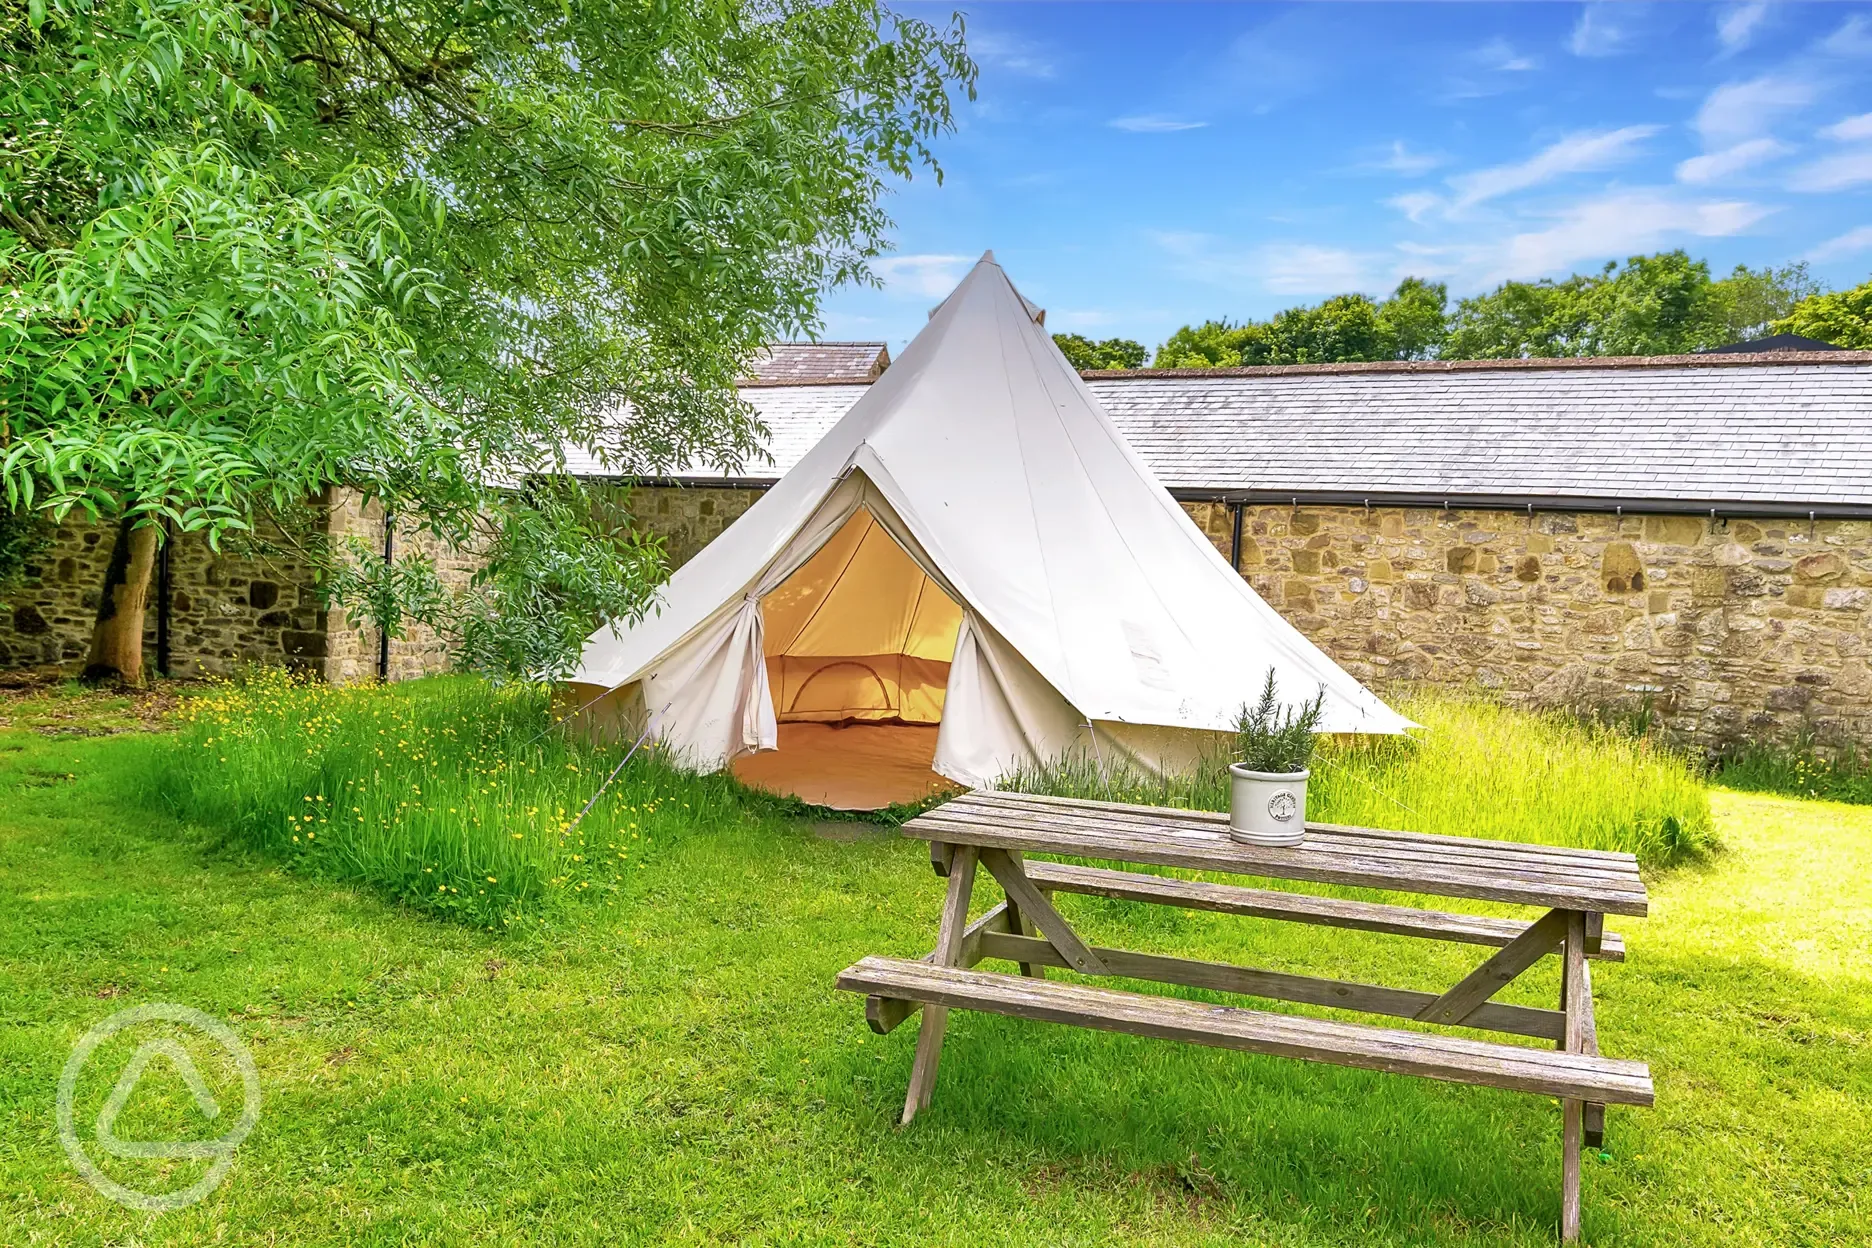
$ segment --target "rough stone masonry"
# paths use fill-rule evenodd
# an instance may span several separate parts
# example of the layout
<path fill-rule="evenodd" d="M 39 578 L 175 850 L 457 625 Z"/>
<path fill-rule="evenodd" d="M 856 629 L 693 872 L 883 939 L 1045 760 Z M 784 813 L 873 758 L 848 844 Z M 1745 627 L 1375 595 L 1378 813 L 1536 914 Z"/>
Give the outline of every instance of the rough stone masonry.
<path fill-rule="evenodd" d="M 1350 672 L 1380 690 L 1407 682 L 1487 690 L 1518 706 L 1650 712 L 1678 739 L 1715 751 L 1745 739 L 1872 743 L 1872 520 L 1721 519 L 1685 515 L 1328 506 L 1250 507 L 1244 513 L 1238 567 L 1257 591 Z M 287 556 L 232 558 L 185 540 L 174 555 L 173 644 L 177 674 L 230 671 L 245 662 L 290 662 L 342 682 L 376 675 L 376 632 L 319 607 L 308 570 Z M 109 545 L 106 529 L 66 525 L 0 620 L 0 658 L 9 666 L 81 667 Z M 638 525 L 665 538 L 673 567 L 683 564 L 760 498 L 760 489 L 644 487 L 630 498 Z M 438 640 L 420 632 L 392 644 L 391 675 L 397 680 L 444 669 L 448 660 Z M 337 495 L 327 512 L 332 530 L 381 543 L 382 515 Z M 1227 559 L 1234 518 L 1227 503 L 1188 502 L 1183 506 Z M 435 552 L 451 581 L 471 575 L 473 563 L 449 552 Z"/>
<path fill-rule="evenodd" d="M 1250 507 L 1244 516 L 1238 566 L 1257 591 L 1353 674 L 1379 688 L 1398 680 L 1487 689 L 1523 706 L 1650 711 L 1678 738 L 1715 750 L 1744 739 L 1872 741 L 1872 521 L 1720 519 L 1683 515 L 1333 507 Z M 1226 558 L 1234 521 L 1225 504 L 1185 504 Z"/>

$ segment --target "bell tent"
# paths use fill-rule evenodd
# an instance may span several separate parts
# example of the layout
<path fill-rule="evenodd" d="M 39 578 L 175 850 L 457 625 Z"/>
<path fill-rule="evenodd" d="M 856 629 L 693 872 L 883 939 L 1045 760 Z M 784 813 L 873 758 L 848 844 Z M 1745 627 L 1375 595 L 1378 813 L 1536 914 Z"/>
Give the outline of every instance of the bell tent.
<path fill-rule="evenodd" d="M 1298 702 L 1325 690 L 1324 732 L 1397 733 L 1409 725 L 1258 598 L 1136 457 L 989 252 L 938 308 L 901 357 L 794 468 L 671 579 L 654 611 L 636 624 L 603 627 L 590 638 L 564 696 L 588 734 L 655 741 L 675 761 L 706 772 L 732 766 L 748 782 L 828 805 L 862 808 L 915 799 L 947 783 L 987 787 L 1020 766 L 1078 751 L 1159 768 L 1190 764 L 1274 673 L 1281 697 Z"/>

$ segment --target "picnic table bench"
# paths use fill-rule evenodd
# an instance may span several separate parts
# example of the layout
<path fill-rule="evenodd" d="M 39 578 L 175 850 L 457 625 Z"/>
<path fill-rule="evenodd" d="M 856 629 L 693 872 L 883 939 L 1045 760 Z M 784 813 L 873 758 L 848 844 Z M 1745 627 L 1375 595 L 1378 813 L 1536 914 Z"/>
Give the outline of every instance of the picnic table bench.
<path fill-rule="evenodd" d="M 949 881 L 934 951 L 919 960 L 866 957 L 839 974 L 837 987 L 864 995 L 871 1030 L 884 1035 L 921 1010 L 922 1018 L 902 1122 L 930 1104 L 949 1009 L 965 1009 L 1553 1096 L 1563 1103 L 1561 1240 L 1579 1235 L 1581 1147 L 1602 1145 L 1606 1104 L 1651 1105 L 1654 1089 L 1645 1063 L 1601 1056 L 1594 1017 L 1589 962 L 1623 960 L 1624 941 L 1603 927 L 1605 914 L 1644 916 L 1648 897 L 1630 854 L 1310 823 L 1304 844 L 1293 848 L 1254 847 L 1230 839 L 1224 814 L 994 792 L 973 792 L 907 822 L 904 835 L 929 841 L 934 870 Z M 1435 993 L 1086 945 L 1051 904 L 1054 893 L 1070 893 L 1491 947 L 1495 951 L 1450 989 Z M 1025 858 L 1028 853 L 1537 906 L 1546 912 L 1530 921 L 1365 902 Z M 1047 966 L 1527 1037 L 1551 1043 L 1550 1048 L 1190 1001 L 1046 979 Z M 1550 953 L 1564 959 L 1558 1010 L 1493 1002 L 1499 990 Z M 967 918 L 978 865 L 992 876 L 1005 898 L 972 923 Z M 1019 974 L 974 969 L 985 958 L 1013 962 Z"/>

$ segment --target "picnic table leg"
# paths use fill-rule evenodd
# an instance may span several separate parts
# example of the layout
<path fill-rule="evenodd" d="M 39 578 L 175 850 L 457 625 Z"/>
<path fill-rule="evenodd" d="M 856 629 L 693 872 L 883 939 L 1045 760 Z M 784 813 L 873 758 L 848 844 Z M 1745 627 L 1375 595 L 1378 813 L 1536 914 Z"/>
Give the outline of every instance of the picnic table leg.
<path fill-rule="evenodd" d="M 963 940 L 978 858 L 976 846 L 955 846 L 947 871 L 949 883 L 932 960 L 936 965 L 952 967 L 961 962 Z M 923 1007 L 917 1045 L 901 1123 L 908 1125 L 919 1110 L 928 1106 L 931 1099 L 947 1023 L 948 1008 L 931 1004 Z"/>
<path fill-rule="evenodd" d="M 1006 926 L 1008 933 L 1019 936 L 1034 936 L 1038 930 L 1022 912 L 1016 898 L 1005 893 Z M 1036 978 L 1045 978 L 1044 967 L 1033 963 L 1021 962 L 1016 964 L 1020 974 L 1025 977 Z M 1018 868 L 1022 865 L 1022 857 L 1017 851 L 1008 855 Z"/>
<path fill-rule="evenodd" d="M 1581 1054 L 1586 1050 L 1591 1014 L 1590 992 L 1586 978 L 1586 917 L 1583 912 L 1569 911 L 1566 915 L 1562 1001 L 1565 1017 L 1564 1051 Z M 1578 1242 L 1581 1231 L 1581 1151 L 1585 1105 L 1581 1100 L 1566 1099 L 1562 1101 L 1563 1119 L 1561 1239 L 1562 1244 Z"/>
<path fill-rule="evenodd" d="M 1579 1051 L 1591 1056 L 1599 1056 L 1592 992 L 1590 961 L 1582 961 L 1579 970 L 1579 980 L 1583 995 L 1581 1003 L 1583 1014 L 1583 1040 Z M 1604 1147 L 1605 1104 L 1588 1101 L 1583 1107 L 1583 1142 L 1586 1149 L 1594 1152 Z M 1598 943 L 1603 934 L 1603 913 L 1587 912 L 1585 916 L 1585 949 L 1588 959 L 1598 952 Z M 1569 981 L 1563 976 L 1560 1001 L 1562 1010 L 1566 1009 L 1569 996 Z M 1564 1050 L 1568 1045 L 1564 1033 L 1557 1047 Z"/>

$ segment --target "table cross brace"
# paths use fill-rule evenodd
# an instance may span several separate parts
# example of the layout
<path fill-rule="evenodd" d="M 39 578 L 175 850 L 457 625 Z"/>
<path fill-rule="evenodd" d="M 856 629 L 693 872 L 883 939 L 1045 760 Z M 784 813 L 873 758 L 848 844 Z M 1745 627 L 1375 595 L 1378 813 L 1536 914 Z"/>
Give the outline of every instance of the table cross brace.
<path fill-rule="evenodd" d="M 1569 910 L 1551 910 L 1416 1015 L 1419 1021 L 1458 1026 L 1510 982 L 1554 950 L 1567 937 Z"/>

